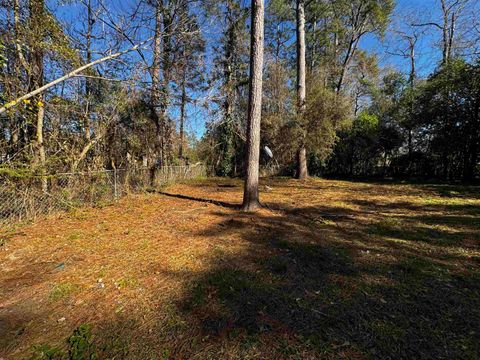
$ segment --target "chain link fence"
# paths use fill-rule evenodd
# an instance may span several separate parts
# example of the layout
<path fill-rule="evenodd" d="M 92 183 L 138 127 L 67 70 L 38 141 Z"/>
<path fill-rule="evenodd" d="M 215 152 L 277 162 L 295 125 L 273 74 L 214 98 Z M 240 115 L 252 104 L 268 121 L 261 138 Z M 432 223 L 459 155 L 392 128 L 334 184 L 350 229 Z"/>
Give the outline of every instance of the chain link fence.
<path fill-rule="evenodd" d="M 131 192 L 146 191 L 177 182 L 209 176 L 206 166 L 199 164 L 190 166 L 171 166 L 154 169 L 124 169 L 89 172 L 65 173 L 46 176 L 46 190 L 45 187 L 45 178 L 35 177 L 22 178 L 20 177 L 0 178 L 0 234 L 10 232 L 17 224 L 34 219 L 39 216 L 64 211 L 82 206 L 92 206 L 106 204 L 115 201 Z"/>

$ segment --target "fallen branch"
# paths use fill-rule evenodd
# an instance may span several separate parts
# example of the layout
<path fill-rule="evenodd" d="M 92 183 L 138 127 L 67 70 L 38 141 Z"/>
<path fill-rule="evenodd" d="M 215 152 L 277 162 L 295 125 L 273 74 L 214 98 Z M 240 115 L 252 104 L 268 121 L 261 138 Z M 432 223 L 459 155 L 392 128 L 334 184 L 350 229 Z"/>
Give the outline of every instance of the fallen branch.
<path fill-rule="evenodd" d="M 21 102 L 29 99 L 60 83 L 64 81 L 77 75 L 83 71 L 91 67 L 101 63 L 121 56 L 130 52 L 135 51 L 141 46 L 152 39 L 150 38 L 138 44 L 137 44 L 130 48 L 104 57 L 96 60 L 84 65 L 49 83 L 22 96 L 6 104 L 0 108 L 0 114 L 4 113 L 9 109 L 17 105 Z"/>
<path fill-rule="evenodd" d="M 106 81 L 110 81 L 121 82 L 126 80 L 121 79 L 107 78 L 99 76 L 95 76 L 89 75 L 81 74 L 79 75 L 74 75 L 74 77 L 80 77 L 94 79 Z"/>

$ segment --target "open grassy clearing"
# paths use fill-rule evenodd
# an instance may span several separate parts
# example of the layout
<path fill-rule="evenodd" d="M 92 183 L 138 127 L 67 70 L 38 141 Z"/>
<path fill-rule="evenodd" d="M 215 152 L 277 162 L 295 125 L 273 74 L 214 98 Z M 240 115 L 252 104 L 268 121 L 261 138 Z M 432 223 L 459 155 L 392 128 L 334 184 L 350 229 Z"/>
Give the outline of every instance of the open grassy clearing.
<path fill-rule="evenodd" d="M 81 324 L 90 324 L 93 334 L 91 350 L 102 359 L 274 359 L 369 359 L 480 359 L 480 189 L 475 187 L 358 183 L 321 180 L 297 181 L 284 179 L 266 180 L 262 200 L 268 207 L 255 214 L 243 214 L 234 208 L 241 202 L 242 184 L 238 180 L 210 179 L 169 187 L 162 193 L 130 196 L 113 205 L 44 219 L 22 228 L 0 247 L 0 359 L 30 358 L 41 343 L 67 354 L 67 340 Z"/>

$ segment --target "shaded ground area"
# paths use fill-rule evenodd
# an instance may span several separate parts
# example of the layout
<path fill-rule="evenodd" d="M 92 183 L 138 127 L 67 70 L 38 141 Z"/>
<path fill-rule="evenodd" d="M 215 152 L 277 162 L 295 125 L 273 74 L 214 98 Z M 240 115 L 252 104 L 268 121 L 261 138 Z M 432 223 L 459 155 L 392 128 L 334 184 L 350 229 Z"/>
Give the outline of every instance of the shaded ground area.
<path fill-rule="evenodd" d="M 340 181 L 312 180 L 301 182 L 285 179 L 265 180 L 262 200 L 267 207 L 256 214 L 241 214 L 234 207 L 241 203 L 242 183 L 236 180 L 210 179 L 169 187 L 162 193 L 130 196 L 113 205 L 95 209 L 85 209 L 23 227 L 0 247 L 0 357 L 7 359 L 30 358 L 44 344 L 57 348 L 68 358 L 67 341 L 80 325 L 89 324 L 93 332 L 90 348 L 99 358 L 170 359 L 480 359 L 480 189 L 475 187 L 355 183 Z"/>

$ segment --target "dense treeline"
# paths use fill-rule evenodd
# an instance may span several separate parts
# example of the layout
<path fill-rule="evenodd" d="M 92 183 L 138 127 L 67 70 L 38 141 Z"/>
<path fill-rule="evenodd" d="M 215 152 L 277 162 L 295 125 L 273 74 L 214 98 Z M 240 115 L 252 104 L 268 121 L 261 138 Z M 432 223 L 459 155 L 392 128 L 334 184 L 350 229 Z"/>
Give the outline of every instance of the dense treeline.
<path fill-rule="evenodd" d="M 0 162 L 4 173 L 39 175 L 49 173 L 85 171 L 133 166 L 141 166 L 154 169 L 167 164 L 177 164 L 192 156 L 192 149 L 188 145 L 192 136 L 185 126 L 192 102 L 201 102 L 206 81 L 205 72 L 205 42 L 199 27 L 199 5 L 186 0 L 170 1 L 145 1 L 118 3 L 96 0 L 84 0 L 65 2 L 38 0 L 8 0 L 0 3 L 1 9 L 0 65 L 3 69 L 0 80 L 0 103 L 5 106 L 0 116 Z M 64 75 L 69 78 L 39 94 L 19 102 L 18 98 Z M 73 74 L 80 67 L 96 61 L 100 64 L 87 68 L 79 74 Z M 74 16 L 67 16 L 62 12 L 71 12 Z M 118 10 L 112 13 L 111 6 Z"/>
<path fill-rule="evenodd" d="M 480 90 L 480 68 L 478 63 L 470 64 L 460 59 L 455 59 L 437 69 L 429 78 L 419 83 L 413 88 L 406 85 L 406 79 L 400 74 L 385 79 L 382 96 L 389 95 L 393 100 L 386 111 L 376 100 L 354 119 L 352 127 L 339 133 L 339 140 L 324 170 L 330 174 L 367 176 L 371 175 L 432 178 L 473 180 L 478 173 L 480 134 L 479 128 Z"/>
<path fill-rule="evenodd" d="M 472 181 L 478 174 L 479 125 L 478 34 L 471 30 L 478 10 L 474 1 L 438 1 L 438 12 L 423 14 L 424 18 L 410 18 L 394 11 L 394 3 L 390 1 L 319 1 L 306 3 L 307 111 L 299 118 L 296 112 L 295 65 L 297 60 L 295 50 L 295 14 L 289 1 L 269 1 L 267 9 L 266 45 L 269 56 L 266 63 L 262 132 L 262 144 L 273 150 L 275 159 L 263 158 L 264 165 L 273 162 L 282 165 L 285 174 L 297 174 L 298 147 L 304 145 L 307 151 L 309 172 L 314 175 L 347 176 L 382 176 L 430 178 Z M 243 164 L 242 122 L 225 116 L 222 121 L 211 124 L 201 144 L 203 153 L 221 175 L 241 175 Z M 360 48 L 361 40 L 367 36 L 381 37 L 392 50 L 391 55 L 403 58 L 408 66 L 404 72 L 380 66 L 376 55 Z M 429 51 L 438 53 L 438 57 L 432 56 L 429 65 L 431 74 L 422 79 L 418 71 L 420 44 L 425 37 L 434 42 Z M 235 88 L 238 119 L 242 118 L 245 94 Z"/>
<path fill-rule="evenodd" d="M 107 0 L 77 0 L 67 2 L 40 0 L 6 0 L 1 2 L 0 55 L 0 103 L 10 108 L 0 114 L 0 167 L 3 173 L 30 173 L 42 176 L 48 173 L 122 167 L 143 167 L 154 170 L 160 166 L 205 161 L 221 176 L 243 175 L 246 169 L 250 39 L 250 5 L 240 1 L 135 0 L 113 3 Z M 269 0 L 265 9 L 265 52 L 261 136 L 261 147 L 271 149 L 273 158 L 263 149 L 260 160 L 263 165 L 280 165 L 284 174 L 306 176 L 306 163 L 310 175 L 415 177 L 473 181 L 479 174 L 480 126 L 480 81 L 478 3 L 474 0 L 434 0 L 429 12 L 412 15 L 405 7 L 397 9 L 393 0 L 325 0 L 311 1 Z M 16 103 L 16 99 L 84 65 L 119 52 L 126 52 L 117 58 L 103 61 L 26 100 Z M 299 98 L 299 23 L 305 37 L 305 96 Z M 365 46 L 373 41 L 383 47 L 374 51 Z M 397 66 L 388 65 L 381 57 L 387 54 Z M 427 49 L 430 55 L 428 65 L 420 54 Z M 203 132 L 199 119 L 207 125 Z M 299 5 L 303 22 L 299 22 Z"/>

